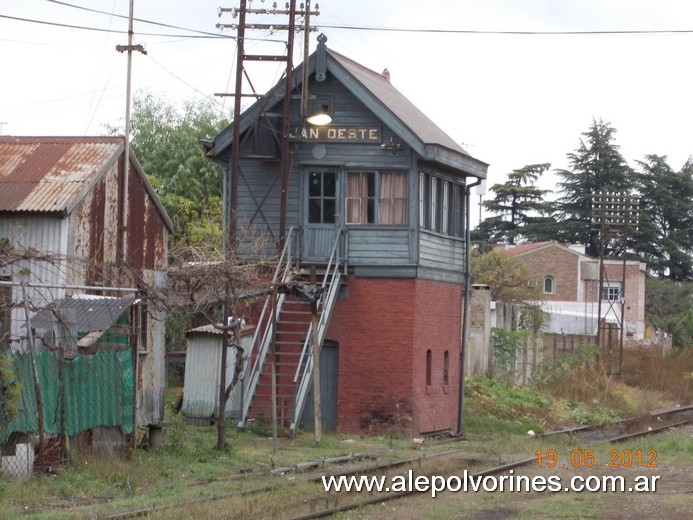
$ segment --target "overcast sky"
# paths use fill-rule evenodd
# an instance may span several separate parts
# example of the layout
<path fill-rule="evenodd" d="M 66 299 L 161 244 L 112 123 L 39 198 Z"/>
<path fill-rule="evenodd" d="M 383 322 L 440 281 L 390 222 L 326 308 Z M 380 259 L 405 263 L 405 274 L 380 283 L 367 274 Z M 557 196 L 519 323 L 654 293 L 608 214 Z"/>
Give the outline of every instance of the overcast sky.
<path fill-rule="evenodd" d="M 596 117 L 616 127 L 616 142 L 632 167 L 647 154 L 668 155 L 670 165 L 678 170 L 693 152 L 693 65 L 693 2 L 687 0 L 319 0 L 320 15 L 310 22 L 328 37 L 327 46 L 376 71 L 389 70 L 393 84 L 454 139 L 464 145 L 472 155 L 490 164 L 489 184 L 504 182 L 506 173 L 530 163 L 549 162 L 553 168 L 567 167 L 565 155 L 578 147 L 580 136 Z M 127 17 L 129 0 L 0 0 L 0 126 L 4 135 L 96 135 L 104 133 L 104 124 L 122 124 L 125 108 L 126 56 L 115 51 L 116 44 L 127 44 Z M 217 15 L 218 7 L 238 7 L 238 0 L 135 0 L 135 17 L 179 27 L 174 29 L 135 21 L 135 43 L 146 45 L 148 56 L 133 56 L 133 93 L 146 88 L 172 102 L 212 97 L 221 111 L 229 112 L 232 98 L 213 97 L 214 93 L 233 91 L 234 39 L 196 38 L 183 28 L 233 37 L 235 31 L 218 31 L 216 23 L 235 23 L 230 14 Z M 246 51 L 282 54 L 282 43 L 262 41 L 283 39 L 286 33 L 268 34 L 250 30 Z M 264 92 L 279 79 L 282 66 L 263 63 L 249 72 L 258 91 Z M 9 17 L 102 29 L 97 31 L 40 24 Z M 497 34 L 504 32 L 556 33 L 613 31 L 621 34 Z M 252 8 L 271 6 L 272 1 L 253 0 Z M 114 15 L 85 11 L 65 4 L 87 7 Z M 311 51 L 315 48 L 317 34 L 311 33 Z M 408 29 L 404 32 L 365 29 Z"/>

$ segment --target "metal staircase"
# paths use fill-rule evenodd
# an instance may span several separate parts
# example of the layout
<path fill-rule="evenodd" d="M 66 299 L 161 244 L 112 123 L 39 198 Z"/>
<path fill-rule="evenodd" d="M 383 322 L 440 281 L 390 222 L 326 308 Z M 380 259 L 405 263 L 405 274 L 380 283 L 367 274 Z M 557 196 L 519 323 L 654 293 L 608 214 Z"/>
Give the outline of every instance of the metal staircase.
<path fill-rule="evenodd" d="M 305 294 L 318 294 L 317 304 L 318 344 L 322 346 L 339 291 L 343 266 L 339 256 L 341 237 L 338 233 L 328 262 L 313 285 L 306 280 L 291 253 L 292 234 L 290 230 L 272 282 L 272 288 L 279 288 L 267 298 L 255 331 L 250 351 L 244 354 L 245 362 L 241 375 L 242 395 L 241 416 L 237 424 L 238 428 L 244 428 L 250 418 L 257 417 L 271 418 L 273 406 L 276 411 L 278 424 L 289 429 L 292 436 L 296 434 L 309 391 L 312 386 L 313 362 L 311 353 L 312 347 L 312 306 Z M 276 394 L 272 395 L 273 377 Z"/>

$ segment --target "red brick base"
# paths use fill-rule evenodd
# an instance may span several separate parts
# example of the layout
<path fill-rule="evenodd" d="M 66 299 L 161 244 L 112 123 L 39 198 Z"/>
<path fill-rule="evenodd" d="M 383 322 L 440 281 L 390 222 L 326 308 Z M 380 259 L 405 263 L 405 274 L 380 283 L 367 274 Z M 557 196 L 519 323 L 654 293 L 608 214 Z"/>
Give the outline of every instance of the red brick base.
<path fill-rule="evenodd" d="M 331 322 L 327 337 L 339 343 L 338 429 L 343 432 L 366 433 L 398 433 L 410 435 L 447 429 L 455 430 L 457 422 L 458 376 L 463 286 L 420 279 L 378 279 L 349 277 L 348 282 L 348 299 L 338 301 Z"/>

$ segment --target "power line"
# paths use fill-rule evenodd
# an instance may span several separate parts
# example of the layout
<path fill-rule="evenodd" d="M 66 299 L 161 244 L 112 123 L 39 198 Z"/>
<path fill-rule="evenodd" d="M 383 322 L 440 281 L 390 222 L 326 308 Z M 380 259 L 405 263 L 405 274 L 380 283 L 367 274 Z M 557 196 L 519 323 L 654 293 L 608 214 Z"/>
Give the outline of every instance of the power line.
<path fill-rule="evenodd" d="M 322 29 L 351 30 L 356 31 L 371 31 L 430 34 L 458 34 L 481 35 L 514 35 L 518 36 L 529 35 L 553 35 L 557 36 L 566 35 L 635 35 L 678 34 L 693 34 L 693 29 L 631 30 L 595 30 L 573 31 L 528 31 L 472 30 L 463 29 L 405 28 L 366 26 L 327 24 L 322 24 L 317 28 Z M 174 34 L 138 32 L 141 36 L 168 37 L 191 39 L 237 39 L 232 35 L 212 33 L 165 24 L 142 19 L 135 19 L 142 22 L 193 32 L 199 34 Z M 0 18 L 59 27 L 127 35 L 127 31 L 84 26 L 17 17 L 8 15 L 0 14 Z M 245 39 L 252 40 L 275 42 L 278 40 L 250 38 Z M 76 8 L 91 10 L 91 9 L 74 6 Z M 119 17 L 123 15 L 112 15 Z M 106 13 L 101 11 L 95 12 Z"/>
<path fill-rule="evenodd" d="M 60 23 L 12 16 L 8 15 L 0 14 L 0 18 L 10 19 L 12 20 L 45 25 L 67 28 L 119 34 L 126 34 L 129 32 L 122 30 L 117 30 Z M 235 39 L 235 36 L 219 34 L 217 35 L 212 33 L 199 35 L 170 34 L 158 33 L 152 33 L 138 32 L 139 35 L 161 37 L 191 38 L 198 39 L 212 39 L 216 38 L 225 39 Z"/>
<path fill-rule="evenodd" d="M 440 34 L 515 35 L 615 35 L 660 34 L 688 34 L 693 33 L 693 29 L 684 29 L 678 30 L 674 29 L 658 30 L 594 30 L 572 31 L 517 31 L 449 29 L 435 29 L 431 28 L 425 29 L 405 28 L 365 26 L 322 24 L 318 28 L 342 29 L 345 30 L 368 31 L 396 32 L 411 33 Z"/>
<path fill-rule="evenodd" d="M 218 37 L 222 35 L 215 33 L 207 32 L 159 22 L 138 18 L 132 18 L 136 21 L 153 25 L 182 30 L 196 33 L 213 37 Z M 56 0 L 45 0 L 48 2 L 64 6 L 105 15 L 111 17 L 115 17 L 124 19 L 128 19 L 128 16 L 111 13 L 95 9 Z"/>

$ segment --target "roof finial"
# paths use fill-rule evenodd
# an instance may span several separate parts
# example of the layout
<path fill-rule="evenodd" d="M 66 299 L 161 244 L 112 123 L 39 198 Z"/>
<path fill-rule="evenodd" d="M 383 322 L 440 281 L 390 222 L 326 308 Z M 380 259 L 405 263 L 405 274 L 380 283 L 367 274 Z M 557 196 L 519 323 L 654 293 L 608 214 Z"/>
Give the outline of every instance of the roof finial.
<path fill-rule="evenodd" d="M 327 37 L 322 33 L 317 37 L 318 43 L 316 52 L 316 56 L 315 77 L 316 81 L 321 82 L 326 79 L 327 59 L 327 55 L 325 42 L 327 41 Z"/>
<path fill-rule="evenodd" d="M 388 69 L 386 67 L 381 74 L 389 83 L 390 80 L 390 73 Z"/>

